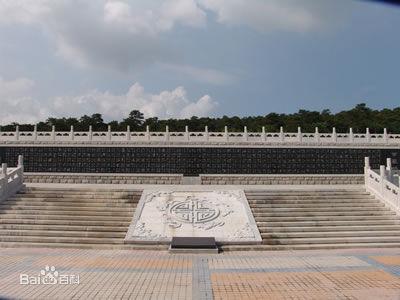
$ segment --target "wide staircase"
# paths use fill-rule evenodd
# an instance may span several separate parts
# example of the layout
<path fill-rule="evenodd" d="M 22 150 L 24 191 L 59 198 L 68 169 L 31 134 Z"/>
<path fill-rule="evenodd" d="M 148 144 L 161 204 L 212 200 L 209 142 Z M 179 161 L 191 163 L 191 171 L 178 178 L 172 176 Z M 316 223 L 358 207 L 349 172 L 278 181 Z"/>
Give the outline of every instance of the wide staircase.
<path fill-rule="evenodd" d="M 246 195 L 248 200 L 263 240 L 261 245 L 224 246 L 224 250 L 270 250 L 351 248 L 378 247 L 400 247 L 400 219 L 380 201 L 363 190 L 343 189 L 333 190 L 298 191 L 290 190 L 273 191 L 247 190 Z"/>
<path fill-rule="evenodd" d="M 123 241 L 142 191 L 74 189 L 27 188 L 7 200 L 0 203 L 0 246 L 5 247 L 57 247 L 80 248 L 112 249 L 141 248 L 146 248 L 146 246 L 124 245 Z"/>

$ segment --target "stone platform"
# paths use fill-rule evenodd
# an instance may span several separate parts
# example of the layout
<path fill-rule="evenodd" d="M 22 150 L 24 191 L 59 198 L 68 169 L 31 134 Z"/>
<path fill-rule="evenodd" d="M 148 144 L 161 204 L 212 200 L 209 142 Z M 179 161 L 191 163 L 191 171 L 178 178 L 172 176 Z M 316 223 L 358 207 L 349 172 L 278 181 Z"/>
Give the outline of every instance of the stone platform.
<path fill-rule="evenodd" d="M 262 240 L 244 192 L 240 190 L 173 190 L 144 190 L 132 222 L 125 239 L 125 243 L 169 243 L 174 236 L 181 237 L 214 237 L 219 244 L 238 244 L 261 243 Z"/>

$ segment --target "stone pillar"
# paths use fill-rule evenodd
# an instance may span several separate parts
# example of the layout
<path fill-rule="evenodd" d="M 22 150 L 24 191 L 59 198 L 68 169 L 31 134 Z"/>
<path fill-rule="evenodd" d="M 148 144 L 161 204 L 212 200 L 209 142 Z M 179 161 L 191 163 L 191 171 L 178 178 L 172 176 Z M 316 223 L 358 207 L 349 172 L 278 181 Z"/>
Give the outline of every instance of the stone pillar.
<path fill-rule="evenodd" d="M 37 141 L 38 134 L 37 133 L 37 126 L 35 123 L 33 133 L 33 137 L 34 141 Z"/>
<path fill-rule="evenodd" d="M 52 126 L 52 131 L 51 136 L 53 141 L 55 141 L 56 137 L 55 129 L 55 125 Z"/>
<path fill-rule="evenodd" d="M 351 127 L 349 130 L 349 139 L 350 143 L 353 143 L 354 141 L 354 135 L 353 130 Z"/>
<path fill-rule="evenodd" d="M 280 141 L 283 142 L 284 140 L 284 135 L 283 128 L 281 125 L 280 129 L 279 138 L 280 136 Z"/>
<path fill-rule="evenodd" d="M 364 184 L 367 185 L 368 181 L 368 171 L 370 168 L 370 159 L 369 157 L 365 157 L 364 160 Z"/>
<path fill-rule="evenodd" d="M 19 129 L 19 125 L 16 125 L 15 136 L 15 140 L 18 141 L 19 141 L 20 134 Z"/>
<path fill-rule="evenodd" d="M 380 181 L 381 185 L 381 195 L 383 195 L 385 187 L 385 183 L 384 182 L 387 178 L 386 173 L 386 169 L 384 165 L 380 165 L 380 173 L 381 183 Z"/>
<path fill-rule="evenodd" d="M 315 141 L 318 145 L 320 141 L 319 131 L 318 127 L 315 127 L 315 135 L 314 133 L 315 137 Z"/>
<path fill-rule="evenodd" d="M 392 172 L 392 160 L 391 158 L 387 158 L 386 161 L 386 166 L 387 178 L 392 182 L 393 175 Z"/>
<path fill-rule="evenodd" d="M 1 167 L 2 171 L 2 176 L 3 178 L 7 178 L 7 163 L 2 163 Z"/>
<path fill-rule="evenodd" d="M 266 140 L 266 135 L 265 126 L 263 126 L 262 129 L 262 133 L 261 138 L 262 142 L 265 142 Z"/>
<path fill-rule="evenodd" d="M 73 125 L 71 125 L 70 130 L 70 138 L 73 142 L 74 138 L 74 129 Z"/>
<path fill-rule="evenodd" d="M 24 180 L 23 178 L 24 166 L 23 159 L 23 155 L 18 155 L 18 162 L 17 167 L 20 168 L 21 168 L 20 178 L 19 179 L 22 184 Z"/>
<path fill-rule="evenodd" d="M 108 125 L 108 129 L 107 136 L 109 141 L 113 140 L 112 139 L 111 125 Z"/>
<path fill-rule="evenodd" d="M 188 126 L 185 126 L 185 135 L 186 141 L 189 141 L 190 137 L 189 133 L 189 129 Z"/>
<path fill-rule="evenodd" d="M 208 126 L 205 126 L 205 132 L 204 133 L 206 141 L 209 141 L 209 137 Z"/>
<path fill-rule="evenodd" d="M 92 141 L 93 139 L 93 134 L 92 125 L 90 125 L 89 128 L 88 137 L 89 141 Z"/>
<path fill-rule="evenodd" d="M 224 128 L 224 132 L 225 140 L 228 141 L 229 141 L 228 127 L 226 125 Z"/>
<path fill-rule="evenodd" d="M 150 141 L 150 136 L 151 138 L 150 133 L 150 129 L 148 125 L 146 127 L 146 133 L 145 134 L 148 141 Z"/>
<path fill-rule="evenodd" d="M 170 138 L 169 131 L 169 127 L 170 126 L 166 125 L 165 132 L 165 141 L 168 142 L 169 142 Z"/>
<path fill-rule="evenodd" d="M 300 125 L 298 128 L 297 139 L 298 137 L 298 142 L 301 143 L 302 143 L 302 133 Z"/>
<path fill-rule="evenodd" d="M 337 136 L 336 129 L 334 126 L 332 129 L 332 140 L 335 144 L 337 141 Z"/>
<path fill-rule="evenodd" d="M 384 137 L 384 143 L 387 144 L 389 139 L 388 138 L 387 128 L 384 128 L 383 139 Z"/>
<path fill-rule="evenodd" d="M 247 126 L 244 126 L 244 130 L 243 137 L 244 141 L 248 141 L 248 135 Z"/>
<path fill-rule="evenodd" d="M 369 144 L 371 142 L 371 138 L 369 128 L 366 128 L 366 140 Z"/>
<path fill-rule="evenodd" d="M 131 132 L 130 127 L 131 126 L 127 125 L 126 137 L 127 141 L 130 141 L 131 139 Z"/>

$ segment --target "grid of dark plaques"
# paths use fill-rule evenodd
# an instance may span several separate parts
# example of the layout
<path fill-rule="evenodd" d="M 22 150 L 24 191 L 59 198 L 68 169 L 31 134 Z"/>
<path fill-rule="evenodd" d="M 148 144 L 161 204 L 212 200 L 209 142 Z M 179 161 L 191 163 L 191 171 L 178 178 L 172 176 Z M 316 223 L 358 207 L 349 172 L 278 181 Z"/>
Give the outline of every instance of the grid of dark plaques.
<path fill-rule="evenodd" d="M 393 166 L 397 167 L 400 149 L 303 148 L 256 148 L 196 147 L 0 147 L 1 162 L 6 162 L 11 166 L 15 166 L 18 154 L 24 155 L 25 167 L 26 172 L 63 172 L 86 173 L 172 173 L 188 175 L 209 174 L 355 174 L 363 172 L 364 156 L 370 156 L 373 168 L 378 168 L 379 164 L 385 163 L 386 157 L 393 157 Z"/>

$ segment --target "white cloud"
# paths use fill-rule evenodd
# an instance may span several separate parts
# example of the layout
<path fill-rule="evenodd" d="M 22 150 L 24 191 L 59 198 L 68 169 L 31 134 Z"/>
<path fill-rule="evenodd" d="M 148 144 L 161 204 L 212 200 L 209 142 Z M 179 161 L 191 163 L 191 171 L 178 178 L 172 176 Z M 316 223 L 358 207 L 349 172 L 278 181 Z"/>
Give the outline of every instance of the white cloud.
<path fill-rule="evenodd" d="M 0 0 L 0 23 L 39 24 L 54 40 L 59 56 L 81 67 L 102 67 L 123 70 L 145 66 L 157 62 L 178 64 L 177 55 L 168 42 L 162 38 L 164 34 L 174 29 L 177 25 L 193 27 L 204 27 L 207 22 L 207 12 L 212 11 L 217 17 L 218 22 L 230 26 L 246 26 L 262 32 L 274 30 L 305 32 L 317 29 L 334 17 L 329 15 L 337 16 L 339 4 L 332 4 L 327 0 L 310 1 L 302 0 L 150 0 L 143 1 L 120 0 Z M 187 69 L 186 73 L 193 73 L 197 71 Z M 197 75 L 207 77 L 212 75 Z"/>
<path fill-rule="evenodd" d="M 235 80 L 234 76 L 224 72 L 215 69 L 205 68 L 201 68 L 188 65 L 170 64 L 162 64 L 162 67 L 166 68 L 190 77 L 200 82 L 204 82 L 209 84 L 218 85 L 224 85 L 229 84 L 234 82 Z"/>
<path fill-rule="evenodd" d="M 65 116 L 70 116 L 79 117 L 85 114 L 101 113 L 108 120 L 114 119 L 119 120 L 126 117 L 131 110 L 137 109 L 143 112 L 146 118 L 156 116 L 160 118 L 184 118 L 194 116 L 206 116 L 215 111 L 218 104 L 209 95 L 205 95 L 197 100 L 190 100 L 187 96 L 186 90 L 182 87 L 178 87 L 172 91 L 166 90 L 156 94 L 146 93 L 143 87 L 138 83 L 133 84 L 129 89 L 127 93 L 119 95 L 108 92 L 102 92 L 95 90 L 76 96 L 60 96 L 44 101 L 39 101 L 30 96 L 34 84 L 31 80 L 24 78 L 17 79 L 13 81 L 5 81 L 0 78 L 0 107 L 1 105 L 0 116 L 1 124 L 16 122 L 22 123 L 27 122 L 32 123 L 43 120 L 52 116 L 60 117 Z"/>
<path fill-rule="evenodd" d="M 321 0 L 309 1 L 311 0 L 215 0 L 198 0 L 199 3 L 206 9 L 216 13 L 218 23 L 234 26 L 238 26 L 243 25 L 262 32 L 273 31 L 305 32 L 317 30 L 325 24 L 332 22 L 340 10 L 340 0 L 333 1 Z"/>
<path fill-rule="evenodd" d="M 35 122 L 40 119 L 47 117 L 49 112 L 46 108 L 42 108 L 40 103 L 29 96 L 34 86 L 34 82 L 32 80 L 25 78 L 18 78 L 14 80 L 5 80 L 0 77 L 0 116 L 1 124 L 6 124 L 14 122 Z"/>

